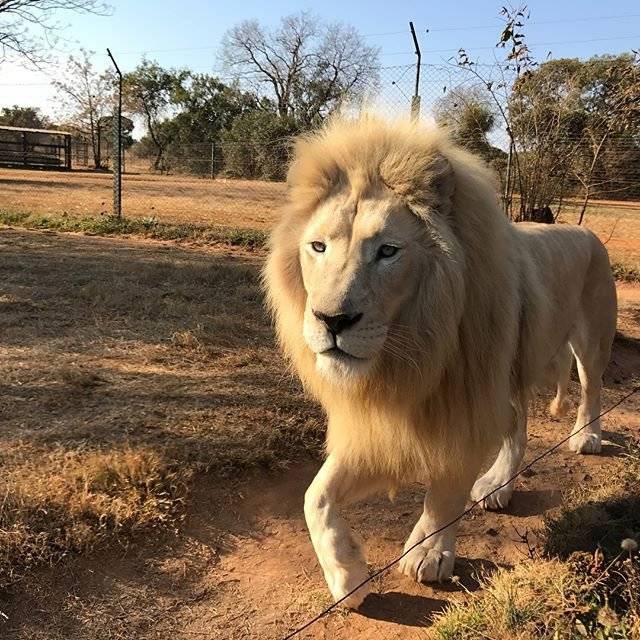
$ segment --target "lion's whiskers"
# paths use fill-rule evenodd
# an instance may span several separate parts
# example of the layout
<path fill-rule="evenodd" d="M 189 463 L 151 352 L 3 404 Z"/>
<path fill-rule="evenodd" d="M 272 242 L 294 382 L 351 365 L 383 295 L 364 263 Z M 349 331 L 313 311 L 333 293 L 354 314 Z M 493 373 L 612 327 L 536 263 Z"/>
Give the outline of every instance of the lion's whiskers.
<path fill-rule="evenodd" d="M 387 353 L 400 360 L 405 362 L 414 368 L 415 368 L 420 377 L 423 381 L 423 373 L 416 360 L 403 350 L 402 347 L 407 345 L 394 341 L 395 337 L 390 335 L 389 334 L 382 350 Z"/>

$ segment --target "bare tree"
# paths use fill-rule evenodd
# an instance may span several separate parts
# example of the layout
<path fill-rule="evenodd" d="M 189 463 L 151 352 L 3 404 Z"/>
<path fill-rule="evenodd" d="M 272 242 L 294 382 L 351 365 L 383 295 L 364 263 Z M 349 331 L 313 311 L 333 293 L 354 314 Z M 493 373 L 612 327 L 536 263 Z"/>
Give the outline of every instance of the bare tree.
<path fill-rule="evenodd" d="M 100 73 L 95 70 L 90 59 L 90 53 L 83 49 L 80 58 L 70 56 L 67 63 L 67 67 L 61 80 L 54 81 L 53 85 L 60 91 L 62 99 L 62 119 L 73 129 L 89 142 L 94 160 L 94 165 L 96 169 L 102 168 L 102 155 L 101 151 L 102 133 L 101 122 L 113 112 L 114 100 L 113 94 L 114 84 L 113 74 L 109 71 Z"/>
<path fill-rule="evenodd" d="M 100 0 L 0 0 L 0 61 L 11 56 L 39 65 L 47 61 L 46 50 L 54 45 L 58 39 L 61 26 L 56 17 L 60 12 L 69 11 L 79 13 L 91 13 L 99 15 L 109 15 L 110 6 Z"/>
<path fill-rule="evenodd" d="M 256 21 L 244 21 L 227 32 L 223 40 L 222 62 L 238 80 L 251 84 L 253 88 L 273 98 L 279 115 L 293 117 L 308 125 L 326 116 L 342 102 L 359 98 L 377 82 L 379 66 L 378 49 L 367 44 L 354 28 L 341 24 L 325 24 L 306 11 L 283 18 L 275 31 L 268 31 Z"/>
<path fill-rule="evenodd" d="M 577 188 L 582 191 L 582 202 L 577 222 L 581 224 L 591 198 L 612 181 L 603 172 L 603 158 L 610 149 L 610 143 L 615 136 L 625 135 L 631 140 L 637 139 L 640 110 L 640 62 L 637 53 L 595 57 L 587 60 L 569 59 L 548 60 L 539 65 L 533 58 L 525 40 L 524 30 L 529 14 L 526 7 L 503 7 L 501 13 L 506 23 L 496 46 L 505 50 L 504 59 L 495 65 L 500 77 L 490 76 L 461 49 L 458 58 L 458 65 L 464 68 L 483 85 L 493 100 L 510 144 L 510 157 L 514 166 L 506 172 L 505 209 L 511 217 L 518 220 L 527 219 L 540 209 L 556 203 L 558 217 L 566 195 L 576 195 Z"/>

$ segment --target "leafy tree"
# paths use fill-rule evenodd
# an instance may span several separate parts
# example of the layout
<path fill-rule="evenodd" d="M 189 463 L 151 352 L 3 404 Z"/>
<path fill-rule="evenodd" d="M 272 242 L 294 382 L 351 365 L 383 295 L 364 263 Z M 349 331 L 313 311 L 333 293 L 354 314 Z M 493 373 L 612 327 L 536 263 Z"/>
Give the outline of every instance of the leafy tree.
<path fill-rule="evenodd" d="M 197 74 L 189 73 L 173 95 L 173 102 L 180 110 L 179 116 L 183 117 L 191 134 L 195 139 L 208 140 L 217 137 L 221 130 L 229 127 L 233 119 L 248 109 L 257 108 L 258 102 L 255 97 L 223 84 L 218 78 L 207 74 Z"/>
<path fill-rule="evenodd" d="M 59 12 L 66 11 L 104 15 L 108 15 L 111 9 L 108 5 L 98 0 L 0 0 L 0 62 L 10 56 L 37 65 L 49 61 L 45 51 L 59 40 L 61 25 L 54 19 Z"/>
<path fill-rule="evenodd" d="M 596 58 L 585 61 L 569 59 L 551 60 L 539 65 L 533 58 L 526 43 L 524 27 L 529 15 L 525 7 L 505 8 L 501 11 L 505 24 L 497 45 L 506 51 L 503 61 L 497 64 L 498 78 L 485 73 L 462 49 L 459 53 L 458 64 L 469 71 L 486 89 L 496 108 L 500 125 L 508 135 L 513 168 L 509 163 L 505 178 L 505 209 L 514 219 L 527 219 L 538 209 L 557 202 L 559 212 L 565 195 L 580 186 L 583 193 L 583 203 L 578 223 L 582 222 L 590 198 L 603 183 L 599 176 L 606 166 L 603 161 L 614 140 L 624 136 L 629 143 L 637 146 L 640 102 L 640 66 L 637 54 Z"/>
<path fill-rule="evenodd" d="M 291 139 L 300 131 L 300 125 L 292 117 L 279 115 L 276 110 L 251 110 L 236 118 L 228 131 L 223 134 L 223 151 L 225 171 L 227 175 L 234 177 L 242 177 L 269 180 L 282 180 L 285 176 Z"/>
<path fill-rule="evenodd" d="M 275 102 L 277 115 L 296 119 L 307 127 L 323 118 L 343 102 L 358 99 L 376 84 L 379 70 L 378 49 L 367 44 L 354 28 L 341 24 L 325 24 L 306 11 L 282 18 L 279 27 L 271 32 L 255 21 L 244 21 L 227 32 L 223 40 L 223 63 L 235 77 L 251 86 L 257 94 L 265 94 Z"/>
<path fill-rule="evenodd" d="M 189 74 L 186 70 L 165 69 L 156 62 L 145 60 L 133 71 L 125 75 L 123 79 L 123 100 L 127 108 L 131 113 L 139 115 L 144 118 L 149 136 L 155 148 L 154 170 L 165 170 L 164 158 L 168 145 L 171 140 L 162 124 L 171 112 L 176 94 L 182 90 L 182 86 Z"/>
<path fill-rule="evenodd" d="M 594 195 L 603 198 L 636 200 L 640 198 L 640 141 L 637 134 L 632 134 L 628 132 L 611 134 L 601 154 L 592 183 L 596 191 Z"/>
<path fill-rule="evenodd" d="M 130 148 L 134 142 L 132 135 L 134 124 L 133 120 L 125 116 L 121 116 L 121 123 L 120 127 L 122 144 L 124 149 Z M 99 123 L 100 129 L 109 140 L 114 140 L 114 129 L 117 122 L 115 114 L 101 117 Z M 113 150 L 111 147 L 110 149 L 111 153 Z"/>
<path fill-rule="evenodd" d="M 185 71 L 175 72 L 163 70 L 154 63 L 155 67 L 152 73 L 144 72 L 144 87 L 155 90 L 148 101 L 138 101 L 135 94 L 131 100 L 131 93 L 140 90 L 140 75 L 127 78 L 128 103 L 135 109 L 141 108 L 142 114 L 146 116 L 148 135 L 137 144 L 136 153 L 139 157 L 155 156 L 154 167 L 163 170 L 180 169 L 195 173 L 209 173 L 211 169 L 211 157 L 212 145 L 219 154 L 222 131 L 228 129 L 235 118 L 248 110 L 260 108 L 261 103 L 252 95 L 226 85 L 213 76 L 206 74 L 198 74 Z M 150 104 L 153 108 L 147 114 L 144 107 Z M 160 91 L 163 85 L 166 90 Z"/>
<path fill-rule="evenodd" d="M 640 57 L 636 53 L 614 56 L 600 56 L 584 61 L 576 78 L 585 115 L 581 155 L 573 173 L 582 187 L 583 201 L 577 224 L 582 223 L 591 195 L 600 195 L 612 186 L 613 181 L 627 178 L 628 184 L 638 184 L 638 158 L 640 150 Z M 625 166 L 618 165 L 618 169 L 623 169 L 622 176 L 607 174 L 607 167 L 611 168 L 611 158 L 623 152 L 631 162 Z M 608 156 L 610 162 L 604 162 Z"/>
<path fill-rule="evenodd" d="M 616 176 L 608 176 L 604 159 L 608 156 L 610 168 L 614 156 L 621 153 L 637 157 L 640 128 L 640 62 L 635 55 L 623 54 L 616 56 L 599 56 L 587 60 L 563 59 L 545 62 L 515 83 L 509 103 L 514 133 L 523 147 L 535 145 L 537 149 L 546 149 L 547 158 L 556 158 L 555 174 L 565 176 L 569 184 L 576 184 L 582 192 L 583 200 L 577 223 L 583 220 L 590 198 L 607 190 L 608 183 Z M 633 164 L 618 168 L 628 175 L 630 184 L 637 178 L 637 173 L 629 174 Z M 534 178 L 540 182 L 544 177 L 535 173 Z"/>
<path fill-rule="evenodd" d="M 487 92 L 477 87 L 470 89 L 466 88 L 455 88 L 447 92 L 434 106 L 434 116 L 438 124 L 446 129 L 453 140 L 462 146 L 479 155 L 498 168 L 502 167 L 506 153 L 489 142 L 488 135 L 495 129 L 497 122 L 496 110 Z"/>
<path fill-rule="evenodd" d="M 0 113 L 0 125 L 17 127 L 41 129 L 51 128 L 52 124 L 48 117 L 42 114 L 39 108 L 35 107 L 23 107 L 15 105 L 11 107 L 3 107 Z"/>
<path fill-rule="evenodd" d="M 90 53 L 82 48 L 80 57 L 69 56 L 66 67 L 62 74 L 62 78 L 53 82 L 53 86 L 60 92 L 63 118 L 78 134 L 89 142 L 92 152 L 95 169 L 103 168 L 102 157 L 102 143 L 105 133 L 101 124 L 104 118 L 112 114 L 114 102 L 114 78 L 112 72 L 108 71 L 100 73 L 95 70 L 91 61 Z"/>
<path fill-rule="evenodd" d="M 172 168 L 181 168 L 197 174 L 209 173 L 212 169 L 211 164 L 211 153 L 214 152 L 214 162 L 218 159 L 222 132 L 230 128 L 234 119 L 249 110 L 259 108 L 259 103 L 253 95 L 244 93 L 221 82 L 215 77 L 207 74 L 190 74 L 173 97 L 173 103 L 177 112 L 175 116 L 162 124 L 163 134 L 170 141 L 168 151 L 170 157 L 168 161 Z"/>

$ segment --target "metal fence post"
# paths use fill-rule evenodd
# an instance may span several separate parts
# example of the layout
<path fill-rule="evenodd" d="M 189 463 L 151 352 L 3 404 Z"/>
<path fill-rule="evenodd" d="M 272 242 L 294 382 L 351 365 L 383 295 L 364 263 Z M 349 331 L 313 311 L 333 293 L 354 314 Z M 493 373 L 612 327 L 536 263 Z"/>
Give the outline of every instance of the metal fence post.
<path fill-rule="evenodd" d="M 421 52 L 412 20 L 409 25 L 415 48 L 415 53 L 417 57 L 416 70 L 415 85 L 414 94 L 411 101 L 411 120 L 418 120 L 420 115 L 420 108 L 421 98 L 419 94 L 420 84 Z"/>
<path fill-rule="evenodd" d="M 107 52 L 114 65 L 118 78 L 118 100 L 113 129 L 114 136 L 114 140 L 112 156 L 113 166 L 113 217 L 121 218 L 122 214 L 121 200 L 122 184 L 122 74 L 109 48 L 107 48 Z"/>

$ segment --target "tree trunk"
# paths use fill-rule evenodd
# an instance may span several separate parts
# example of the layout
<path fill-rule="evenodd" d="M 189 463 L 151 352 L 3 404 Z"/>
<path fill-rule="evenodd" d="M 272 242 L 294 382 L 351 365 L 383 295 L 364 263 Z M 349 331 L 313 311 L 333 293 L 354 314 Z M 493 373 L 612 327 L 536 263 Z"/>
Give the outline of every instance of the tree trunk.
<path fill-rule="evenodd" d="M 95 161 L 96 169 L 102 169 L 101 154 L 102 132 L 99 123 L 96 130 L 96 138 L 97 142 L 96 147 L 96 156 L 97 160 Z"/>
<path fill-rule="evenodd" d="M 152 140 L 157 149 L 153 167 L 155 171 L 163 171 L 162 162 L 164 152 L 164 148 L 160 143 L 154 131 L 151 114 L 146 104 L 143 99 L 143 104 L 145 111 L 147 123 L 147 127 Z"/>
<path fill-rule="evenodd" d="M 99 126 L 97 126 L 93 115 L 90 115 L 89 126 L 90 124 L 90 134 L 92 153 L 94 161 L 94 169 L 101 169 Z"/>
<path fill-rule="evenodd" d="M 600 153 L 608 136 L 608 130 L 603 136 L 594 149 L 593 158 L 588 171 L 587 179 L 585 183 L 585 194 L 577 225 L 581 225 L 583 221 L 591 194 L 591 183 L 595 167 L 599 158 Z"/>
<path fill-rule="evenodd" d="M 579 217 L 577 224 L 581 225 L 583 221 L 589 201 L 590 197 L 590 184 L 588 183 L 585 189 L 585 193 Z"/>

